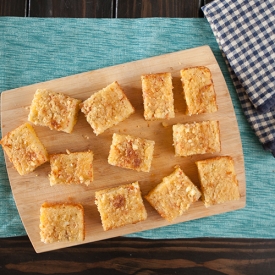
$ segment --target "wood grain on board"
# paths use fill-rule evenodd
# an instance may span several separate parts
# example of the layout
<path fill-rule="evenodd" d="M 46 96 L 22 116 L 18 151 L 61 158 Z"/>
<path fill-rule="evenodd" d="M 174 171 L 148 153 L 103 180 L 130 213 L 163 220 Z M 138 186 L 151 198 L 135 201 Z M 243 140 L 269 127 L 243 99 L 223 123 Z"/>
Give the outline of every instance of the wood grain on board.
<path fill-rule="evenodd" d="M 2 134 L 4 135 L 18 126 L 27 121 L 30 103 L 37 88 L 46 88 L 56 92 L 61 92 L 82 100 L 116 80 L 121 85 L 136 111 L 128 119 L 98 136 L 94 134 L 81 112 L 79 118 L 72 134 L 52 131 L 45 127 L 34 126 L 39 138 L 43 142 L 49 153 L 65 152 L 67 148 L 71 152 L 91 149 L 94 153 L 94 182 L 88 187 L 83 185 L 57 186 L 50 186 L 48 176 L 50 169 L 49 163 L 44 164 L 29 175 L 21 176 L 17 173 L 10 162 L 6 159 L 7 168 L 10 182 L 15 201 L 20 215 L 28 235 L 36 252 L 42 252 L 80 244 L 76 242 L 63 242 L 51 244 L 45 244 L 40 241 L 39 230 L 39 212 L 42 202 L 72 201 L 82 203 L 85 210 L 86 234 L 85 243 L 169 225 L 144 199 L 148 215 L 147 221 L 104 232 L 101 225 L 100 217 L 94 202 L 94 192 L 104 188 L 114 187 L 123 184 L 139 181 L 143 195 L 147 194 L 149 190 L 161 182 L 162 178 L 173 172 L 175 166 L 179 165 L 186 174 L 195 184 L 199 185 L 198 174 L 194 161 L 222 155 L 229 155 L 233 157 L 241 195 L 240 200 L 205 208 L 201 201 L 194 203 L 184 215 L 176 219 L 173 223 L 178 223 L 239 209 L 245 206 L 246 196 L 246 189 L 243 154 L 239 131 L 231 99 L 224 79 L 217 62 L 211 50 L 207 45 L 196 48 L 190 49 L 92 71 L 36 84 L 3 92 L 1 96 L 1 120 Z M 222 152 L 214 154 L 198 155 L 184 158 L 180 157 L 175 157 L 172 136 L 172 124 L 208 120 L 219 120 L 220 126 Z M 180 78 L 180 69 L 193 66 L 206 66 L 211 70 L 217 97 L 217 101 L 219 109 L 216 113 L 191 116 L 184 115 L 184 103 Z M 144 120 L 140 75 L 146 73 L 155 73 L 158 72 L 172 72 L 173 80 L 176 117 L 167 121 L 156 121 L 148 122 Z M 132 135 L 153 140 L 156 142 L 151 170 L 149 173 L 129 170 L 112 166 L 108 164 L 107 160 L 113 132 Z"/>

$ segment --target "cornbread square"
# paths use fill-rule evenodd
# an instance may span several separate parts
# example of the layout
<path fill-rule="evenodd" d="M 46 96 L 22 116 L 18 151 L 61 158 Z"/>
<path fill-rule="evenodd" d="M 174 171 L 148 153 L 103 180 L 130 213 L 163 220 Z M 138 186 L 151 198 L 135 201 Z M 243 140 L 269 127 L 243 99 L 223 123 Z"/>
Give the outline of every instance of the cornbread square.
<path fill-rule="evenodd" d="M 147 74 L 141 76 L 142 85 L 142 89 L 144 108 L 144 116 L 145 120 L 166 119 L 175 118 L 174 105 L 172 78 L 171 73 L 158 73 L 156 74 Z"/>
<path fill-rule="evenodd" d="M 45 126 L 49 127 L 52 130 L 62 131 L 67 133 L 71 133 L 76 123 L 79 109 L 80 100 L 73 98 L 61 93 L 57 93 L 44 89 L 37 89 L 35 93 L 30 107 L 30 111 L 28 116 L 28 120 L 36 125 Z"/>
<path fill-rule="evenodd" d="M 157 211 L 162 217 L 171 222 L 176 218 L 180 216 L 189 209 L 190 205 L 195 202 L 200 198 L 201 194 L 199 190 L 178 166 L 173 173 L 168 176 L 163 178 L 162 182 L 149 192 L 145 197 L 148 201 Z"/>
<path fill-rule="evenodd" d="M 49 157 L 46 149 L 36 134 L 36 133 L 32 126 L 28 123 L 24 123 L 4 136 L 0 142 L 9 159 L 13 165 L 20 175 L 24 175 L 29 173 L 35 170 L 39 166 L 48 161 Z"/>
<path fill-rule="evenodd" d="M 89 150 L 85 152 L 74 152 L 72 153 L 67 150 L 67 153 L 63 154 L 54 154 L 50 155 L 50 159 L 51 171 L 49 175 L 50 185 L 52 186 L 58 184 L 84 184 L 88 186 L 93 180 L 93 152 Z"/>
<path fill-rule="evenodd" d="M 40 209 L 40 226 L 39 224 L 40 231 L 40 235 L 41 241 L 47 244 L 49 243 L 67 241 L 83 241 L 85 238 L 85 236 L 84 208 L 81 204 L 73 203 L 50 203 L 44 202 Z"/>
<path fill-rule="evenodd" d="M 121 88 L 119 84 L 116 81 L 99 91 L 95 93 L 81 104 L 81 110 L 84 114 L 88 122 L 91 126 L 95 134 L 98 135 L 102 133 L 107 129 L 123 121 L 129 117 L 135 111 L 133 107 Z"/>
<path fill-rule="evenodd" d="M 151 140 L 135 137 L 128 135 L 122 135 L 114 133 L 112 137 L 112 142 L 108 158 L 108 163 L 115 166 L 126 168 L 138 171 L 149 172 L 151 167 L 151 164 L 153 157 L 154 146 L 155 142 Z"/>
<path fill-rule="evenodd" d="M 140 189 L 138 181 L 133 183 L 124 185 L 116 187 L 95 192 L 95 202 L 101 217 L 102 224 L 104 231 L 105 231 L 120 227 L 130 224 L 134 224 L 146 220 L 147 216 L 147 213 L 145 208 L 143 202 Z"/>
<path fill-rule="evenodd" d="M 198 154 L 212 153 L 216 152 L 220 152 L 221 148 L 220 138 L 219 121 L 204 121 L 202 122 L 196 122 L 183 124 L 179 124 L 173 125 L 173 139 L 175 150 L 175 156 L 188 156 Z"/>
<path fill-rule="evenodd" d="M 201 66 L 196 67 L 186 68 L 180 71 L 182 84 L 183 88 L 183 92 L 187 107 L 186 114 L 191 115 L 195 114 L 208 113 L 212 113 L 217 111 L 218 109 L 216 101 L 216 94 L 214 88 L 211 71 L 207 67 Z"/>
<path fill-rule="evenodd" d="M 222 156 L 209 159 L 197 161 L 196 164 L 198 169 L 201 185 L 202 195 L 202 199 L 206 207 L 217 204 L 223 203 L 228 201 L 240 199 L 240 195 L 239 191 L 238 184 L 234 167 L 234 162 L 231 156 Z"/>

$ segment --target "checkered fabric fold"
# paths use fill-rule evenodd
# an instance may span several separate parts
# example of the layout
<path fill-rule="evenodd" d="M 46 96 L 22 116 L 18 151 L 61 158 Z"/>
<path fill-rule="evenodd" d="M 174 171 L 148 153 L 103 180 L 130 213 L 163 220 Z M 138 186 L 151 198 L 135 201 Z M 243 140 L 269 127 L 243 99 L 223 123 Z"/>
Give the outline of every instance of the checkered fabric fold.
<path fill-rule="evenodd" d="M 213 32 L 226 60 L 228 67 L 246 117 L 259 139 L 265 149 L 270 150 L 275 157 L 275 54 L 275 0 L 216 0 L 201 8 L 204 13 L 212 28 Z"/>

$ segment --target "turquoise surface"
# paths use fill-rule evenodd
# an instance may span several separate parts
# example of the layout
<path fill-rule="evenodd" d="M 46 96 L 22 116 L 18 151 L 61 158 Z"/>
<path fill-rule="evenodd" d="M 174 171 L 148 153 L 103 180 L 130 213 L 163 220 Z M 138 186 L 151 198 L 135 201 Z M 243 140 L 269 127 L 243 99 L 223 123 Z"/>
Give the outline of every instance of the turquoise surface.
<path fill-rule="evenodd" d="M 224 61 L 209 24 L 206 19 L 186 19 L 158 18 L 136 19 L 68 19 L 54 18 L 50 19 L 32 18 L 0 17 L 0 92 L 10 89 L 52 79 L 154 56 L 204 45 L 209 45 L 217 59 L 223 73 L 231 95 L 236 114 L 241 135 L 244 154 L 247 185 L 247 205 L 244 209 L 170 226 L 129 235 L 137 237 L 150 238 L 181 238 L 204 237 L 242 237 L 275 238 L 275 198 L 274 194 L 275 180 L 274 158 L 267 152 L 263 150 L 261 145 L 245 119 L 238 99 Z M 8 180 L 2 149 L 0 155 L 0 237 L 18 236 L 26 234 L 15 205 Z"/>

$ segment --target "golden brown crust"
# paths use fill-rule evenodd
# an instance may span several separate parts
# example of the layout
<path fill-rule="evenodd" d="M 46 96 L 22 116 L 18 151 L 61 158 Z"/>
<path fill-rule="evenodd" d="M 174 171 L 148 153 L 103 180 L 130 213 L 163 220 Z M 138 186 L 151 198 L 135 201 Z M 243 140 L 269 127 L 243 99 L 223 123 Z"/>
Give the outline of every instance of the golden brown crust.
<path fill-rule="evenodd" d="M 95 93 L 81 104 L 81 110 L 84 114 L 88 122 L 91 126 L 95 134 L 98 135 L 102 133 L 106 130 L 128 118 L 135 111 L 133 107 L 119 84 L 116 81 L 99 91 Z"/>
<path fill-rule="evenodd" d="M 180 71 L 184 97 L 185 98 L 187 107 L 186 114 L 191 115 L 205 113 L 212 113 L 217 111 L 218 109 L 216 101 L 216 94 L 214 88 L 211 71 L 207 67 L 201 66 L 196 66 L 198 67 L 185 68 Z"/>
<path fill-rule="evenodd" d="M 221 148 L 220 136 L 219 121 L 204 121 L 202 122 L 196 122 L 183 124 L 179 124 L 173 125 L 173 139 L 175 150 L 175 156 L 189 156 L 197 154 L 201 154 L 210 153 L 220 152 Z"/>
<path fill-rule="evenodd" d="M 35 93 L 30 107 L 30 111 L 28 116 L 28 120 L 36 125 L 45 126 L 49 127 L 52 130 L 62 131 L 67 133 L 71 133 L 75 124 L 76 124 L 79 108 L 80 100 L 73 98 L 61 93 L 57 93 L 44 89 L 37 89 Z"/>
<path fill-rule="evenodd" d="M 155 142 L 150 140 L 140 138 L 127 135 L 120 135 L 114 132 L 113 136 L 109 154 L 108 159 L 109 164 L 123 168 L 126 168 L 138 171 L 149 172 L 151 167 L 151 164 L 153 157 L 154 146 Z"/>
<path fill-rule="evenodd" d="M 1 141 L 1 144 L 9 159 L 13 165 L 20 175 L 24 175 L 29 173 L 35 170 L 39 166 L 48 161 L 49 157 L 46 149 L 37 136 L 32 126 L 28 123 L 24 123 L 4 136 Z"/>
<path fill-rule="evenodd" d="M 50 159 L 51 171 L 49 175 L 50 185 L 61 184 L 84 184 L 88 186 L 93 180 L 93 152 L 89 150 L 84 152 L 68 152 L 65 154 L 54 154 L 50 155 Z"/>
<path fill-rule="evenodd" d="M 235 171 L 233 158 L 229 156 L 221 156 L 219 157 L 197 161 L 196 164 L 198 168 L 199 176 L 201 184 L 202 196 L 203 201 L 206 207 L 213 205 L 222 203 L 227 201 L 236 200 L 240 199 L 240 194 L 238 186 L 238 183 Z"/>
<path fill-rule="evenodd" d="M 140 189 L 138 182 L 135 183 L 123 185 L 116 187 L 102 190 L 95 192 L 95 202 L 98 208 L 101 218 L 102 224 L 104 231 L 105 231 L 120 227 L 130 224 L 134 224 L 141 221 L 145 220 L 147 217 L 147 213 L 145 208 L 143 202 Z"/>
<path fill-rule="evenodd" d="M 144 117 L 146 120 L 165 119 L 175 118 L 174 108 L 174 104 L 172 78 L 171 73 L 158 73 L 156 74 L 149 74 L 141 76 L 142 84 L 142 89 L 144 108 Z"/>
<path fill-rule="evenodd" d="M 174 172 L 168 176 L 163 178 L 162 182 L 149 192 L 145 197 L 148 201 L 158 212 L 162 217 L 171 222 L 176 218 L 180 216 L 189 209 L 190 205 L 195 202 L 200 198 L 201 194 L 199 190 L 184 173 L 180 168 L 176 168 Z"/>
<path fill-rule="evenodd" d="M 50 203 L 46 202 L 41 205 L 40 211 L 40 233 L 41 241 L 45 243 L 50 243 L 64 241 L 83 241 L 85 238 L 85 228 L 84 213 L 84 209 L 82 205 L 77 203 Z"/>

